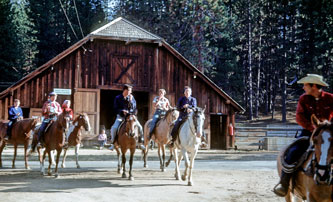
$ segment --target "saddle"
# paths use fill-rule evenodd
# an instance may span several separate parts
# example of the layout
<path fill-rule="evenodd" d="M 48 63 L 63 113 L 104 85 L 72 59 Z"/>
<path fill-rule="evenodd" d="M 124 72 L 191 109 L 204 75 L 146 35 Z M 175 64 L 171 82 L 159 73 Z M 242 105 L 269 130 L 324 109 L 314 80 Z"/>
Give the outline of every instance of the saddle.
<path fill-rule="evenodd" d="M 287 156 L 286 156 L 291 147 L 292 147 L 295 145 L 297 145 L 307 143 L 309 142 L 309 137 L 302 137 L 297 139 L 288 146 L 285 150 L 281 156 L 281 158 L 282 170 L 286 173 L 292 173 L 298 170 L 304 162 L 307 159 L 311 152 L 311 147 L 310 149 L 308 148 L 297 161 L 293 162 L 292 164 L 288 164 L 285 160 Z"/>

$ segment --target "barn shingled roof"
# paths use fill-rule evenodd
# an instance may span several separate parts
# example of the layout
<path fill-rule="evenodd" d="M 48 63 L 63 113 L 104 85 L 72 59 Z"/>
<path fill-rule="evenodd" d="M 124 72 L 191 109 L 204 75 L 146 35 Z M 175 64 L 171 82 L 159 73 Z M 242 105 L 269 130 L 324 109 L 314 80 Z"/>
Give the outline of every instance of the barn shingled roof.
<path fill-rule="evenodd" d="M 85 37 L 44 64 L 2 92 L 0 94 L 0 98 L 4 97 L 10 92 L 18 88 L 31 79 L 45 70 L 49 68 L 75 50 L 79 48 L 83 45 L 90 40 L 97 39 L 106 39 L 119 40 L 129 42 L 136 42 L 157 43 L 161 46 L 165 47 L 168 50 L 176 57 L 180 60 L 189 68 L 193 71 L 215 90 L 219 94 L 227 100 L 230 100 L 232 105 L 240 112 L 245 112 L 244 108 L 240 105 L 234 100 L 218 86 L 205 75 L 200 71 L 189 61 L 170 45 L 162 38 L 149 32 L 146 30 L 140 27 L 121 17 L 120 17 L 94 31 Z"/>
<path fill-rule="evenodd" d="M 91 33 L 91 35 L 100 36 L 104 36 L 120 38 L 130 38 L 148 40 L 156 40 L 158 41 L 163 40 L 162 38 L 149 32 L 146 30 L 138 26 L 123 18 L 120 17 L 105 25 Z"/>

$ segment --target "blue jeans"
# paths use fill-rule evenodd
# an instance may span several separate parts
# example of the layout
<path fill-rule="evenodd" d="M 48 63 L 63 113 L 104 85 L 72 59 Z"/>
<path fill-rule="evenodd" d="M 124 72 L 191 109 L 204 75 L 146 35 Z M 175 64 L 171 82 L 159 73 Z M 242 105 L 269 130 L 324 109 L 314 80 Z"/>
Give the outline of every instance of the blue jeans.
<path fill-rule="evenodd" d="M 297 161 L 304 153 L 308 148 L 310 144 L 310 142 L 304 143 L 304 141 L 303 140 L 302 144 L 297 144 L 293 146 L 287 151 L 285 159 L 286 163 L 291 164 Z M 309 138 L 312 134 L 310 131 L 303 129 L 301 133 L 298 137 L 298 138 L 308 136 Z"/>
<path fill-rule="evenodd" d="M 160 119 L 161 115 L 165 115 L 165 111 L 160 109 L 157 109 L 154 114 L 153 117 L 152 121 L 150 122 L 150 126 L 149 137 L 151 137 L 151 135 L 156 126 L 156 124 Z"/>

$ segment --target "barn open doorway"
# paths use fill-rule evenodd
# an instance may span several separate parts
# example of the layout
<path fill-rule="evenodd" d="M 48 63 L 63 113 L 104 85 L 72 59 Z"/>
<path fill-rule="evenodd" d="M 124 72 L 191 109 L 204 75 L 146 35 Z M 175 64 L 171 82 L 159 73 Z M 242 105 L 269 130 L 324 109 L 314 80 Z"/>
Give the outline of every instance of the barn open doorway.
<path fill-rule="evenodd" d="M 114 102 L 115 97 L 120 94 L 122 93 L 122 91 L 116 90 L 101 90 L 100 97 L 100 125 L 105 125 L 106 129 L 110 129 L 115 120 L 116 116 L 116 113 L 113 108 Z M 145 92 L 133 92 L 133 96 L 135 97 L 137 103 L 138 115 L 138 119 L 142 126 L 144 126 L 144 124 L 148 119 L 148 107 L 149 93 Z"/>
<path fill-rule="evenodd" d="M 227 120 L 228 116 L 226 115 L 211 115 L 210 119 L 211 135 L 211 149 L 227 149 L 227 136 L 226 138 L 227 132 Z"/>

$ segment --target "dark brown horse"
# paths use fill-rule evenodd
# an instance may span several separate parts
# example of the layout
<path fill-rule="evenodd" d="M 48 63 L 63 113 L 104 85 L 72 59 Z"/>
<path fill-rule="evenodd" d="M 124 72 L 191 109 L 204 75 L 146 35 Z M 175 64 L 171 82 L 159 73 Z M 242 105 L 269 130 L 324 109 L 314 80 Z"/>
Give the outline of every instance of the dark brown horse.
<path fill-rule="evenodd" d="M 30 119 L 19 120 L 13 125 L 11 135 L 12 133 L 11 138 L 7 141 L 3 140 L 6 135 L 7 123 L 0 123 L 0 167 L 2 167 L 2 152 L 6 144 L 13 144 L 14 148 L 14 157 L 12 163 L 12 168 L 15 168 L 15 163 L 17 152 L 17 148 L 19 144 L 23 144 L 24 146 L 25 166 L 26 169 L 30 169 L 28 165 L 28 153 L 27 151 L 29 144 L 31 134 L 31 130 L 36 126 L 37 122 L 37 120 L 32 118 L 28 118 Z"/>
<path fill-rule="evenodd" d="M 135 115 L 127 115 L 125 118 L 125 122 L 120 126 L 118 134 L 118 138 L 117 142 L 115 146 L 117 152 L 118 160 L 118 172 L 120 175 L 121 169 L 122 168 L 123 169 L 122 178 L 126 178 L 126 171 L 125 167 L 126 161 L 126 157 L 125 155 L 128 149 L 130 150 L 130 159 L 129 164 L 130 168 L 129 173 L 129 179 L 134 181 L 134 177 L 132 175 L 132 169 L 133 159 L 136 148 L 136 140 L 138 136 L 138 129 L 136 126 L 136 119 Z M 120 163 L 120 153 L 119 149 L 121 150 L 122 156 L 122 163 Z"/>
<path fill-rule="evenodd" d="M 86 113 L 82 113 L 74 119 L 73 123 L 74 127 L 73 131 L 71 132 L 70 133 L 68 137 L 68 146 L 64 147 L 64 154 L 62 164 L 62 168 L 65 168 L 65 161 L 67 154 L 67 149 L 70 147 L 75 147 L 76 162 L 77 168 L 80 168 L 80 166 L 78 162 L 78 154 L 80 146 L 81 140 L 81 127 L 83 126 L 86 131 L 90 131 L 91 127 L 90 126 L 88 115 Z"/>
<path fill-rule="evenodd" d="M 333 124 L 330 122 L 320 122 L 313 114 L 311 118 L 313 124 L 316 128 L 311 137 L 310 141 L 314 148 L 310 153 L 305 161 L 301 166 L 301 170 L 296 173 L 294 177 L 294 183 L 290 180 L 290 186 L 287 194 L 284 199 L 288 202 L 294 201 L 292 200 L 299 201 L 306 200 L 310 202 L 333 202 L 333 189 L 332 185 L 333 181 L 332 171 L 333 155 Z M 282 151 L 278 158 L 278 171 L 281 172 L 281 159 Z"/>
<path fill-rule="evenodd" d="M 39 158 L 40 158 L 41 170 L 42 174 L 45 175 L 44 163 L 45 159 L 47 153 L 49 157 L 49 159 L 48 175 L 51 175 L 51 168 L 52 162 L 51 153 L 52 149 L 57 151 L 56 165 L 55 172 L 55 176 L 58 177 L 58 166 L 60 155 L 61 154 L 64 143 L 64 132 L 68 129 L 69 125 L 69 122 L 70 118 L 68 113 L 64 112 L 58 116 L 56 122 L 55 120 L 46 132 L 45 131 L 44 137 L 44 141 L 43 145 L 45 149 L 42 157 L 41 152 L 41 148 L 38 148 Z"/>

